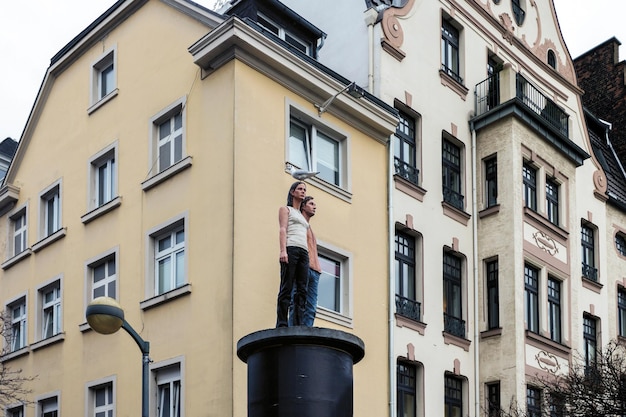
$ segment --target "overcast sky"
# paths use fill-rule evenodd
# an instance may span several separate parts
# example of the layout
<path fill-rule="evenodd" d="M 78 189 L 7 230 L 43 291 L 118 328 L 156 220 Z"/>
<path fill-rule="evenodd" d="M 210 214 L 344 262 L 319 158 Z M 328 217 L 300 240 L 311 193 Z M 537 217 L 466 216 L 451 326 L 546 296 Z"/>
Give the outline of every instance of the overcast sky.
<path fill-rule="evenodd" d="M 116 0 L 0 0 L 0 140 L 10 136 L 16 140 L 20 137 L 52 56 L 101 14 L 114 4 Z M 626 43 L 626 25 L 622 22 L 626 14 L 626 0 L 554 0 L 562 32 L 572 57 L 576 57 L 613 36 Z M 215 0 L 195 0 L 199 3 L 211 7 Z M 626 53 L 620 47 L 620 59 L 626 59 Z"/>

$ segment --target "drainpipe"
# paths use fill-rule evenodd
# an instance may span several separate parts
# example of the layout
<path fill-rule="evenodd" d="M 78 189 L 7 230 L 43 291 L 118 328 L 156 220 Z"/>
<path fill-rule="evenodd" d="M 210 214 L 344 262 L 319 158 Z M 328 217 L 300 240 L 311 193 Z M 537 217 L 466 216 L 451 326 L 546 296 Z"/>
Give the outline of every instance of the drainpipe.
<path fill-rule="evenodd" d="M 374 54 L 375 50 L 374 48 L 375 44 L 374 39 L 374 27 L 377 21 L 378 16 L 378 12 L 375 8 L 371 7 L 365 11 L 365 21 L 367 25 L 368 35 L 368 90 L 370 93 L 375 94 L 374 89 Z"/>
<path fill-rule="evenodd" d="M 480 393 L 479 370 L 479 336 L 479 306 L 478 287 L 479 283 L 478 276 L 478 242 L 477 219 L 478 215 L 477 202 L 477 179 L 476 181 L 478 167 L 477 164 L 476 135 L 474 124 L 470 121 L 471 137 L 472 179 L 472 236 L 473 268 L 473 280 L 474 306 L 473 310 L 474 322 L 474 380 L 475 417 L 480 417 Z"/>
<path fill-rule="evenodd" d="M 388 346 L 389 360 L 389 406 L 390 408 L 389 417 L 396 417 L 396 379 L 395 375 L 396 365 L 394 350 L 395 310 L 395 277 L 394 265 L 395 261 L 394 244 L 394 236 L 395 226 L 393 208 L 393 192 L 394 186 L 393 173 L 394 165 L 393 160 L 394 156 L 393 143 L 393 137 L 390 137 L 388 144 L 388 185 L 387 189 L 388 211 L 388 251 L 389 255 L 388 264 L 389 269 L 388 280 L 389 307 L 388 328 L 388 336 L 389 342 Z"/>

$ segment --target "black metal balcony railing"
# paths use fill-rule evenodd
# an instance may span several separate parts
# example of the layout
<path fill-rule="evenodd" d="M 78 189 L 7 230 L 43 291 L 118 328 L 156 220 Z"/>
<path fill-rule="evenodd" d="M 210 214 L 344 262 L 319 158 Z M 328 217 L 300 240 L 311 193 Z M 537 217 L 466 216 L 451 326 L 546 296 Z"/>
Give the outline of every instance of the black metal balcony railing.
<path fill-rule="evenodd" d="M 598 272 L 597 268 L 585 263 L 582 263 L 582 276 L 587 279 L 594 282 L 597 282 L 598 276 L 597 278 Z"/>
<path fill-rule="evenodd" d="M 564 136 L 568 137 L 568 115 L 550 99 L 538 90 L 535 86 L 530 83 L 522 76 L 518 73 L 516 76 L 516 95 L 517 99 L 521 100 L 524 105 L 537 114 L 543 119 L 559 131 Z"/>
<path fill-rule="evenodd" d="M 400 295 L 396 294 L 395 298 L 396 308 L 396 314 L 416 321 L 420 321 L 421 315 L 421 304 L 417 301 L 404 297 Z"/>
<path fill-rule="evenodd" d="M 464 210 L 464 196 L 461 194 L 449 188 L 444 186 L 443 189 L 443 198 L 445 202 L 460 210 Z"/>
<path fill-rule="evenodd" d="M 485 80 L 477 84 L 475 88 L 475 102 L 476 114 L 479 115 L 484 113 L 494 108 L 500 104 L 500 77 L 498 72 Z"/>
<path fill-rule="evenodd" d="M 419 170 L 415 167 L 403 161 L 398 158 L 394 158 L 395 173 L 401 177 L 414 184 L 418 186 L 418 180 Z"/>
<path fill-rule="evenodd" d="M 451 68 L 447 66 L 444 64 L 442 64 L 441 69 L 441 71 L 445 73 L 449 76 L 453 78 L 454 80 L 460 84 L 463 84 L 463 78 L 455 71 Z"/>
<path fill-rule="evenodd" d="M 465 321 L 459 318 L 444 313 L 444 332 L 463 338 L 465 338 L 466 333 L 465 328 Z"/>

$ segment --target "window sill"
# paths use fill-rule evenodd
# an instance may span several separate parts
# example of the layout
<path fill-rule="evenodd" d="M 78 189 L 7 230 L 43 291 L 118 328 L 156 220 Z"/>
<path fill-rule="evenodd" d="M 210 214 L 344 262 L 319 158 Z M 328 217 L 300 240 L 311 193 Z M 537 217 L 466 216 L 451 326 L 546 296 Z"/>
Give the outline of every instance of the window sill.
<path fill-rule="evenodd" d="M 55 335 L 45 339 L 36 342 L 31 345 L 31 349 L 34 351 L 47 346 L 55 344 L 61 342 L 65 339 L 65 334 L 66 333 L 62 332 Z"/>
<path fill-rule="evenodd" d="M 444 201 L 442 201 L 443 212 L 446 216 L 451 218 L 467 227 L 471 215 L 459 209 Z"/>
<path fill-rule="evenodd" d="M 424 197 L 427 191 L 419 186 L 415 184 L 410 182 L 398 175 L 394 175 L 395 188 L 400 191 L 408 195 L 421 202 L 423 202 Z"/>
<path fill-rule="evenodd" d="M 426 324 L 419 321 L 412 320 L 406 317 L 395 314 L 396 324 L 397 327 L 405 327 L 409 329 L 413 330 L 417 332 L 423 336 L 425 332 Z"/>
<path fill-rule="evenodd" d="M 583 287 L 599 294 L 600 294 L 603 287 L 603 284 L 599 283 L 600 282 L 593 281 L 583 276 L 581 280 L 582 281 L 582 285 Z"/>
<path fill-rule="evenodd" d="M 533 220 L 537 226 L 542 228 L 545 231 L 549 231 L 559 236 L 563 242 L 567 239 L 569 234 L 568 231 L 552 223 L 545 217 L 541 214 L 527 207 L 524 207 L 524 214 L 526 218 Z"/>
<path fill-rule="evenodd" d="M 316 313 L 316 320 L 321 319 L 337 324 L 341 325 L 352 330 L 353 326 L 353 319 L 335 311 L 334 311 L 318 306 Z"/>
<path fill-rule="evenodd" d="M 307 183 L 310 183 L 320 189 L 336 197 L 349 203 L 351 203 L 352 197 L 352 193 L 340 187 L 315 177 L 313 177 L 306 180 Z M 290 173 L 286 169 L 285 172 Z"/>
<path fill-rule="evenodd" d="M 48 246 L 54 242 L 64 237 L 65 237 L 67 228 L 61 228 L 55 232 L 36 243 L 32 246 L 32 251 L 35 253 Z"/>
<path fill-rule="evenodd" d="M 30 349 L 28 345 L 17 350 L 10 352 L 7 353 L 0 358 L 0 362 L 4 362 L 12 360 L 26 355 L 30 353 Z"/>
<path fill-rule="evenodd" d="M 147 310 L 154 307 L 166 302 L 180 297 L 191 293 L 191 284 L 186 284 L 182 286 L 175 289 L 140 302 L 140 308 L 143 310 Z"/>
<path fill-rule="evenodd" d="M 8 269 L 15 264 L 29 256 L 33 253 L 31 249 L 30 248 L 26 248 L 25 250 L 12 257 L 1 264 L 1 268 L 4 270 Z"/>
<path fill-rule="evenodd" d="M 90 115 L 94 112 L 99 108 L 111 100 L 118 95 L 120 89 L 116 88 L 114 90 L 90 106 L 87 110 L 88 115 Z"/>
<path fill-rule="evenodd" d="M 147 180 L 142 183 L 142 188 L 144 192 L 167 180 L 173 176 L 186 169 L 192 166 L 192 156 L 187 156 L 179 161 L 173 165 L 153 176 Z"/>
<path fill-rule="evenodd" d="M 444 338 L 444 342 L 445 344 L 457 346 L 465 350 L 465 351 L 469 351 L 469 348 L 471 344 L 471 341 L 451 334 L 444 331 L 445 332 L 442 332 Z"/>
<path fill-rule="evenodd" d="M 122 196 L 117 196 L 108 202 L 104 204 L 81 216 L 81 220 L 84 225 L 99 217 L 120 206 L 122 202 Z"/>
<path fill-rule="evenodd" d="M 495 328 L 484 331 L 480 333 L 480 337 L 481 339 L 485 339 L 498 336 L 501 336 L 502 332 L 502 328 L 498 327 L 499 328 Z"/>
<path fill-rule="evenodd" d="M 499 213 L 500 206 L 501 205 L 498 204 L 494 205 L 484 209 L 478 213 L 478 215 L 480 219 L 488 217 L 495 214 Z"/>
<path fill-rule="evenodd" d="M 544 350 L 549 353 L 556 355 L 563 356 L 569 356 L 571 352 L 571 347 L 561 344 L 541 335 L 528 330 L 525 331 L 526 343 L 527 343 L 539 349 Z"/>
<path fill-rule="evenodd" d="M 445 72 L 446 71 L 439 70 L 440 77 L 442 85 L 448 87 L 457 94 L 458 94 L 461 99 L 466 100 L 469 90 L 465 86 L 461 84 L 452 77 Z"/>

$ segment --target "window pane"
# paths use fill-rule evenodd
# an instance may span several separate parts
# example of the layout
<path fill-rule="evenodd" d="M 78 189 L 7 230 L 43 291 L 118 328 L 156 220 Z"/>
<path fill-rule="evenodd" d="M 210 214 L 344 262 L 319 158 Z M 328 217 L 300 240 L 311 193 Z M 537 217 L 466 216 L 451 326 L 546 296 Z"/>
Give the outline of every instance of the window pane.
<path fill-rule="evenodd" d="M 326 181 L 339 186 L 339 143 L 318 132 L 317 140 L 315 144 L 317 147 L 317 170 L 321 173 L 317 175 Z"/>
<path fill-rule="evenodd" d="M 302 169 L 310 170 L 309 151 L 307 137 L 308 131 L 302 126 L 293 122 L 290 124 L 289 151 L 289 162 Z"/>
<path fill-rule="evenodd" d="M 172 258 L 168 257 L 158 262 L 158 284 L 157 293 L 159 294 L 171 290 L 170 282 L 171 284 L 171 259 Z"/>
<path fill-rule="evenodd" d="M 176 253 L 176 287 L 179 287 L 184 284 L 185 268 L 184 251 L 179 251 L 181 252 Z"/>
<path fill-rule="evenodd" d="M 340 263 L 336 261 L 320 256 L 319 259 L 322 270 L 322 274 L 320 276 L 318 287 L 318 305 L 335 311 L 340 312 Z"/>

